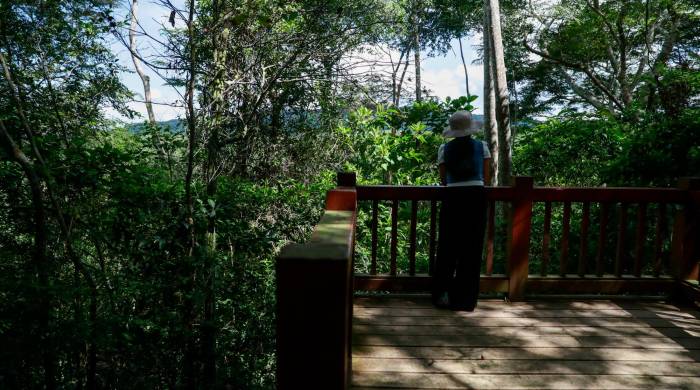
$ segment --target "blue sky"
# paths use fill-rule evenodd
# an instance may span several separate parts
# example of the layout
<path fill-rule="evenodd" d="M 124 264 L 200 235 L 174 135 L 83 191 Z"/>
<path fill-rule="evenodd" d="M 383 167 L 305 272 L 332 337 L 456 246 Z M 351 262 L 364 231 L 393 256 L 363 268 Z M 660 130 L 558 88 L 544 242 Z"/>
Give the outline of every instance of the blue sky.
<path fill-rule="evenodd" d="M 422 61 L 422 77 L 423 85 L 430 90 L 430 95 L 437 96 L 443 99 L 448 96 L 454 97 L 466 94 L 464 72 L 459 54 L 459 47 L 456 39 L 452 43 L 452 48 L 445 56 L 429 57 L 423 52 Z M 179 97 L 176 91 L 165 85 L 162 79 L 145 66 L 146 73 L 150 76 L 153 101 L 161 104 L 154 104 L 154 111 L 157 120 L 162 121 L 176 118 L 182 114 L 182 109 L 166 105 L 178 101 Z M 136 93 L 136 100 L 142 100 L 143 88 L 141 81 L 133 70 L 134 66 L 127 48 L 114 37 L 110 43 L 113 51 L 117 56 L 120 64 L 130 71 L 121 73 L 121 79 L 129 89 Z M 463 39 L 464 52 L 467 63 L 470 80 L 470 93 L 481 96 L 483 87 L 483 69 L 481 65 L 472 65 L 473 61 L 477 56 L 474 46 L 480 44 L 481 36 L 474 36 Z M 138 14 L 140 22 L 149 33 L 157 35 L 161 23 L 167 23 L 168 11 L 150 0 L 140 0 Z M 153 52 L 152 45 L 146 37 L 137 38 L 139 50 L 144 56 Z M 115 17 L 128 18 L 130 0 L 123 0 L 122 7 L 117 10 Z M 145 105 L 141 102 L 136 101 L 129 104 L 131 108 L 143 115 L 138 121 L 142 121 L 145 117 Z M 482 104 L 480 96 L 475 103 L 477 113 L 482 113 Z M 182 5 L 182 0 L 172 2 L 177 5 Z"/>

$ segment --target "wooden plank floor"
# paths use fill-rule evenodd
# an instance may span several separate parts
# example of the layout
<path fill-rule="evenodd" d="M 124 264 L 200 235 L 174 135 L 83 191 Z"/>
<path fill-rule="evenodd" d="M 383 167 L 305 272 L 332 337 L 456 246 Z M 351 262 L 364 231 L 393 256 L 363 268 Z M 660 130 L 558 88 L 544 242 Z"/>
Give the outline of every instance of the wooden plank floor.
<path fill-rule="evenodd" d="M 354 306 L 352 363 L 353 367 L 352 384 L 354 389 L 384 388 L 421 389 L 700 389 L 700 313 L 696 310 L 659 302 L 603 301 L 542 301 L 515 303 L 484 299 L 474 312 L 455 312 L 434 308 L 427 297 L 356 297 Z"/>

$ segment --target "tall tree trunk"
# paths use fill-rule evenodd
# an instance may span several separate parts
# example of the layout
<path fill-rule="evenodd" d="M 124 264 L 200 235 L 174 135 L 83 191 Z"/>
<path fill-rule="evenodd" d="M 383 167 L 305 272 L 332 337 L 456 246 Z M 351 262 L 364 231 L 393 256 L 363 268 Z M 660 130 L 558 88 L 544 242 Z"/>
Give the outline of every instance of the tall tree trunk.
<path fill-rule="evenodd" d="M 487 142 L 492 157 L 491 162 L 491 166 L 492 172 L 490 185 L 499 185 L 498 175 L 499 159 L 498 131 L 495 108 L 496 108 L 496 102 L 493 79 L 492 54 L 492 48 L 489 30 L 490 21 L 487 9 L 488 5 L 488 0 L 484 4 L 483 62 L 484 76 L 484 91 L 483 95 L 484 103 L 484 136 Z"/>
<path fill-rule="evenodd" d="M 415 49 L 414 53 L 415 71 L 415 100 L 418 102 L 422 101 L 422 96 L 421 75 L 421 68 L 420 70 L 421 64 L 420 51 Z M 414 36 L 415 46 L 419 48 L 419 36 L 417 32 Z"/>
<path fill-rule="evenodd" d="M 185 330 L 185 348 L 183 360 L 183 376 L 185 387 L 192 389 L 197 387 L 197 371 L 195 370 L 196 352 L 194 329 L 195 317 L 194 298 L 195 270 L 193 265 L 194 261 L 196 242 L 196 234 L 194 224 L 194 201 L 192 184 L 194 167 L 194 157 L 197 146 L 196 127 L 196 118 L 194 104 L 195 82 L 195 60 L 196 62 L 194 26 L 195 0 L 189 0 L 188 5 L 187 35 L 189 52 L 186 89 L 186 105 L 188 136 L 188 147 L 187 166 L 185 180 L 185 192 L 187 237 L 188 241 L 183 271 L 185 279 L 184 287 L 185 293 L 189 295 L 185 300 L 183 318 L 183 323 Z"/>
<path fill-rule="evenodd" d="M 410 50 L 406 48 L 401 50 L 400 56 L 397 63 L 394 66 L 393 60 L 390 56 L 392 63 L 392 72 L 391 76 L 392 80 L 392 106 L 398 107 L 399 103 L 400 91 L 400 86 L 403 78 L 403 74 L 405 74 L 405 67 L 400 81 L 398 75 L 401 68 L 404 63 L 404 57 L 408 58 Z"/>
<path fill-rule="evenodd" d="M 214 76 L 210 84 L 212 101 L 210 105 L 209 122 L 210 131 L 207 149 L 207 166 L 206 170 L 207 192 L 207 198 L 212 202 L 217 196 L 220 156 L 221 152 L 220 133 L 224 111 L 224 94 L 226 86 L 224 82 L 224 77 L 226 69 L 229 30 L 225 22 L 221 27 L 221 17 L 224 12 L 221 0 L 214 0 L 212 6 L 215 26 L 220 26 L 212 30 Z M 201 344 L 201 353 L 203 361 L 203 370 L 202 385 L 206 388 L 213 388 L 216 382 L 216 337 L 215 314 L 215 262 L 217 250 L 217 231 L 215 210 L 211 210 L 208 220 L 208 225 L 206 235 L 206 242 L 205 283 L 204 287 L 205 293 L 203 320 L 201 326 L 202 337 Z"/>
<path fill-rule="evenodd" d="M 398 79 L 397 88 L 396 86 L 395 106 L 398 107 L 400 106 L 400 101 L 402 92 L 403 84 L 409 63 L 410 49 L 406 49 L 406 54 L 404 59 L 403 68 L 400 78 Z M 395 130 L 396 129 L 392 128 L 392 133 L 395 134 Z"/>
<path fill-rule="evenodd" d="M 152 99 L 150 84 L 150 77 L 144 73 L 137 49 L 136 38 L 136 33 L 138 26 L 138 0 L 132 0 L 131 11 L 129 37 L 129 49 L 135 69 L 142 82 L 144 90 L 144 102 L 146 107 L 149 123 L 153 126 L 153 130 L 156 142 L 156 146 L 166 160 L 168 167 L 169 175 L 172 180 L 173 177 L 173 166 L 172 155 L 166 146 L 160 135 L 160 130 L 155 127 L 157 123 L 154 113 Z"/>
<path fill-rule="evenodd" d="M 138 13 L 138 0 L 132 0 L 129 36 L 129 48 L 136 72 L 141 79 L 144 89 L 144 98 L 150 124 L 155 124 L 156 122 L 155 116 L 153 111 L 149 76 L 145 74 L 141 65 L 141 61 L 138 59 L 136 40 L 136 33 L 138 26 L 137 11 Z"/>
<path fill-rule="evenodd" d="M 418 14 L 421 6 L 420 0 L 414 5 L 413 16 L 413 45 L 414 55 L 415 77 L 415 100 L 418 102 L 422 101 L 421 69 L 420 44 L 420 18 Z"/>
<path fill-rule="evenodd" d="M 498 171 L 499 181 L 501 185 L 509 183 L 511 174 L 511 135 L 508 90 L 503 44 L 501 35 L 500 8 L 498 0 L 484 0 L 489 5 L 486 9 L 490 18 L 489 31 L 492 57 L 491 55 L 491 66 L 494 70 L 494 74 L 493 81 L 496 94 L 496 117 L 498 125 L 499 167 Z"/>
<path fill-rule="evenodd" d="M 64 212 L 53 189 L 55 182 L 37 144 L 34 132 L 27 117 L 24 113 L 23 104 L 19 94 L 19 90 L 14 83 L 9 66 L 3 54 L 0 52 L 0 60 L 5 78 L 10 88 L 10 95 L 15 103 L 15 107 L 23 129 L 31 147 L 38 169 L 34 166 L 14 143 L 11 137 L 2 124 L 2 130 L 9 146 L 13 147 L 13 154 L 22 165 L 29 164 L 37 179 L 40 180 L 39 171 L 44 177 L 43 183 L 54 210 L 64 243 L 64 248 L 76 271 L 82 275 L 91 291 L 91 308 L 96 308 L 97 288 L 93 278 L 73 249 L 70 228 L 66 221 Z M 96 348 L 96 310 L 90 310 L 90 332 L 88 362 L 88 386 L 95 386 Z M 54 368 L 46 375 L 52 377 L 45 382 L 47 387 L 55 386 Z M 46 273 L 45 269 L 38 272 L 40 281 L 42 272 Z M 48 268 L 48 262 L 42 267 Z"/>
<path fill-rule="evenodd" d="M 34 249 L 32 255 L 33 268 L 38 280 L 36 293 L 38 302 L 39 342 L 42 353 L 44 376 L 44 388 L 51 390 L 56 388 L 55 376 L 56 372 L 56 358 L 50 334 L 49 325 L 51 314 L 51 301 L 48 286 L 48 260 L 46 255 L 47 245 L 47 238 L 46 219 L 41 181 L 33 165 L 16 143 L 8 132 L 2 120 L 0 120 L 0 138 L 7 151 L 7 154 L 19 164 L 25 175 L 29 184 L 31 192 L 34 224 Z"/>
<path fill-rule="evenodd" d="M 463 65 L 465 75 L 465 79 L 466 95 L 470 97 L 469 84 L 469 77 L 466 62 L 464 57 L 462 44 L 461 40 L 461 36 L 460 38 L 458 38 L 460 54 L 462 63 Z"/>

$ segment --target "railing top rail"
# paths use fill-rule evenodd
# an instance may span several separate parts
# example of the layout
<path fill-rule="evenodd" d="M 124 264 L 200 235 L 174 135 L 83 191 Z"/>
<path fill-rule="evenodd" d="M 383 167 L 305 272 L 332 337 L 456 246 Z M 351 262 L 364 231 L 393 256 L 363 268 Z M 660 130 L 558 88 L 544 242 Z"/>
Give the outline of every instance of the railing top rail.
<path fill-rule="evenodd" d="M 333 260 L 344 261 L 352 258 L 354 219 L 354 211 L 327 210 L 322 217 L 320 221 L 316 226 L 309 241 L 301 244 L 289 244 L 283 248 L 278 257 L 281 262 L 286 259 L 305 260 L 311 261 L 318 260 L 329 261 Z"/>
<path fill-rule="evenodd" d="M 327 193 L 325 212 L 319 222 L 315 227 L 310 239 L 305 243 L 293 243 L 286 246 L 282 249 L 278 257 L 278 261 L 283 261 L 288 259 L 301 260 L 347 260 L 352 258 L 356 205 L 356 193 L 354 188 L 336 188 Z"/>
<path fill-rule="evenodd" d="M 551 201 L 588 202 L 616 202 L 639 203 L 686 203 L 697 194 L 689 195 L 688 191 L 675 188 L 612 187 L 534 187 L 525 192 L 517 190 L 513 187 L 486 187 L 487 198 L 493 200 L 521 200 L 528 199 L 536 202 Z M 460 191 L 459 187 L 430 186 L 378 185 L 362 185 L 356 187 L 358 200 L 441 200 L 447 191 Z"/>

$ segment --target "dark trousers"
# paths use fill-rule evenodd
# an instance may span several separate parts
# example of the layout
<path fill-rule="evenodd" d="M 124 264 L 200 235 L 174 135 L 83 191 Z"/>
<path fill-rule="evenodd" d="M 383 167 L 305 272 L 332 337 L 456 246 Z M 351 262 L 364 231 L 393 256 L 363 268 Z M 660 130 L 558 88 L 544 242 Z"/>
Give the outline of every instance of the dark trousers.
<path fill-rule="evenodd" d="M 470 187 L 448 187 L 440 212 L 438 247 L 433 285 L 433 297 L 436 298 L 444 292 L 448 292 L 451 307 L 458 309 L 471 310 L 475 309 L 479 290 L 479 283 L 486 217 L 486 202 L 484 186 L 472 186 Z"/>

